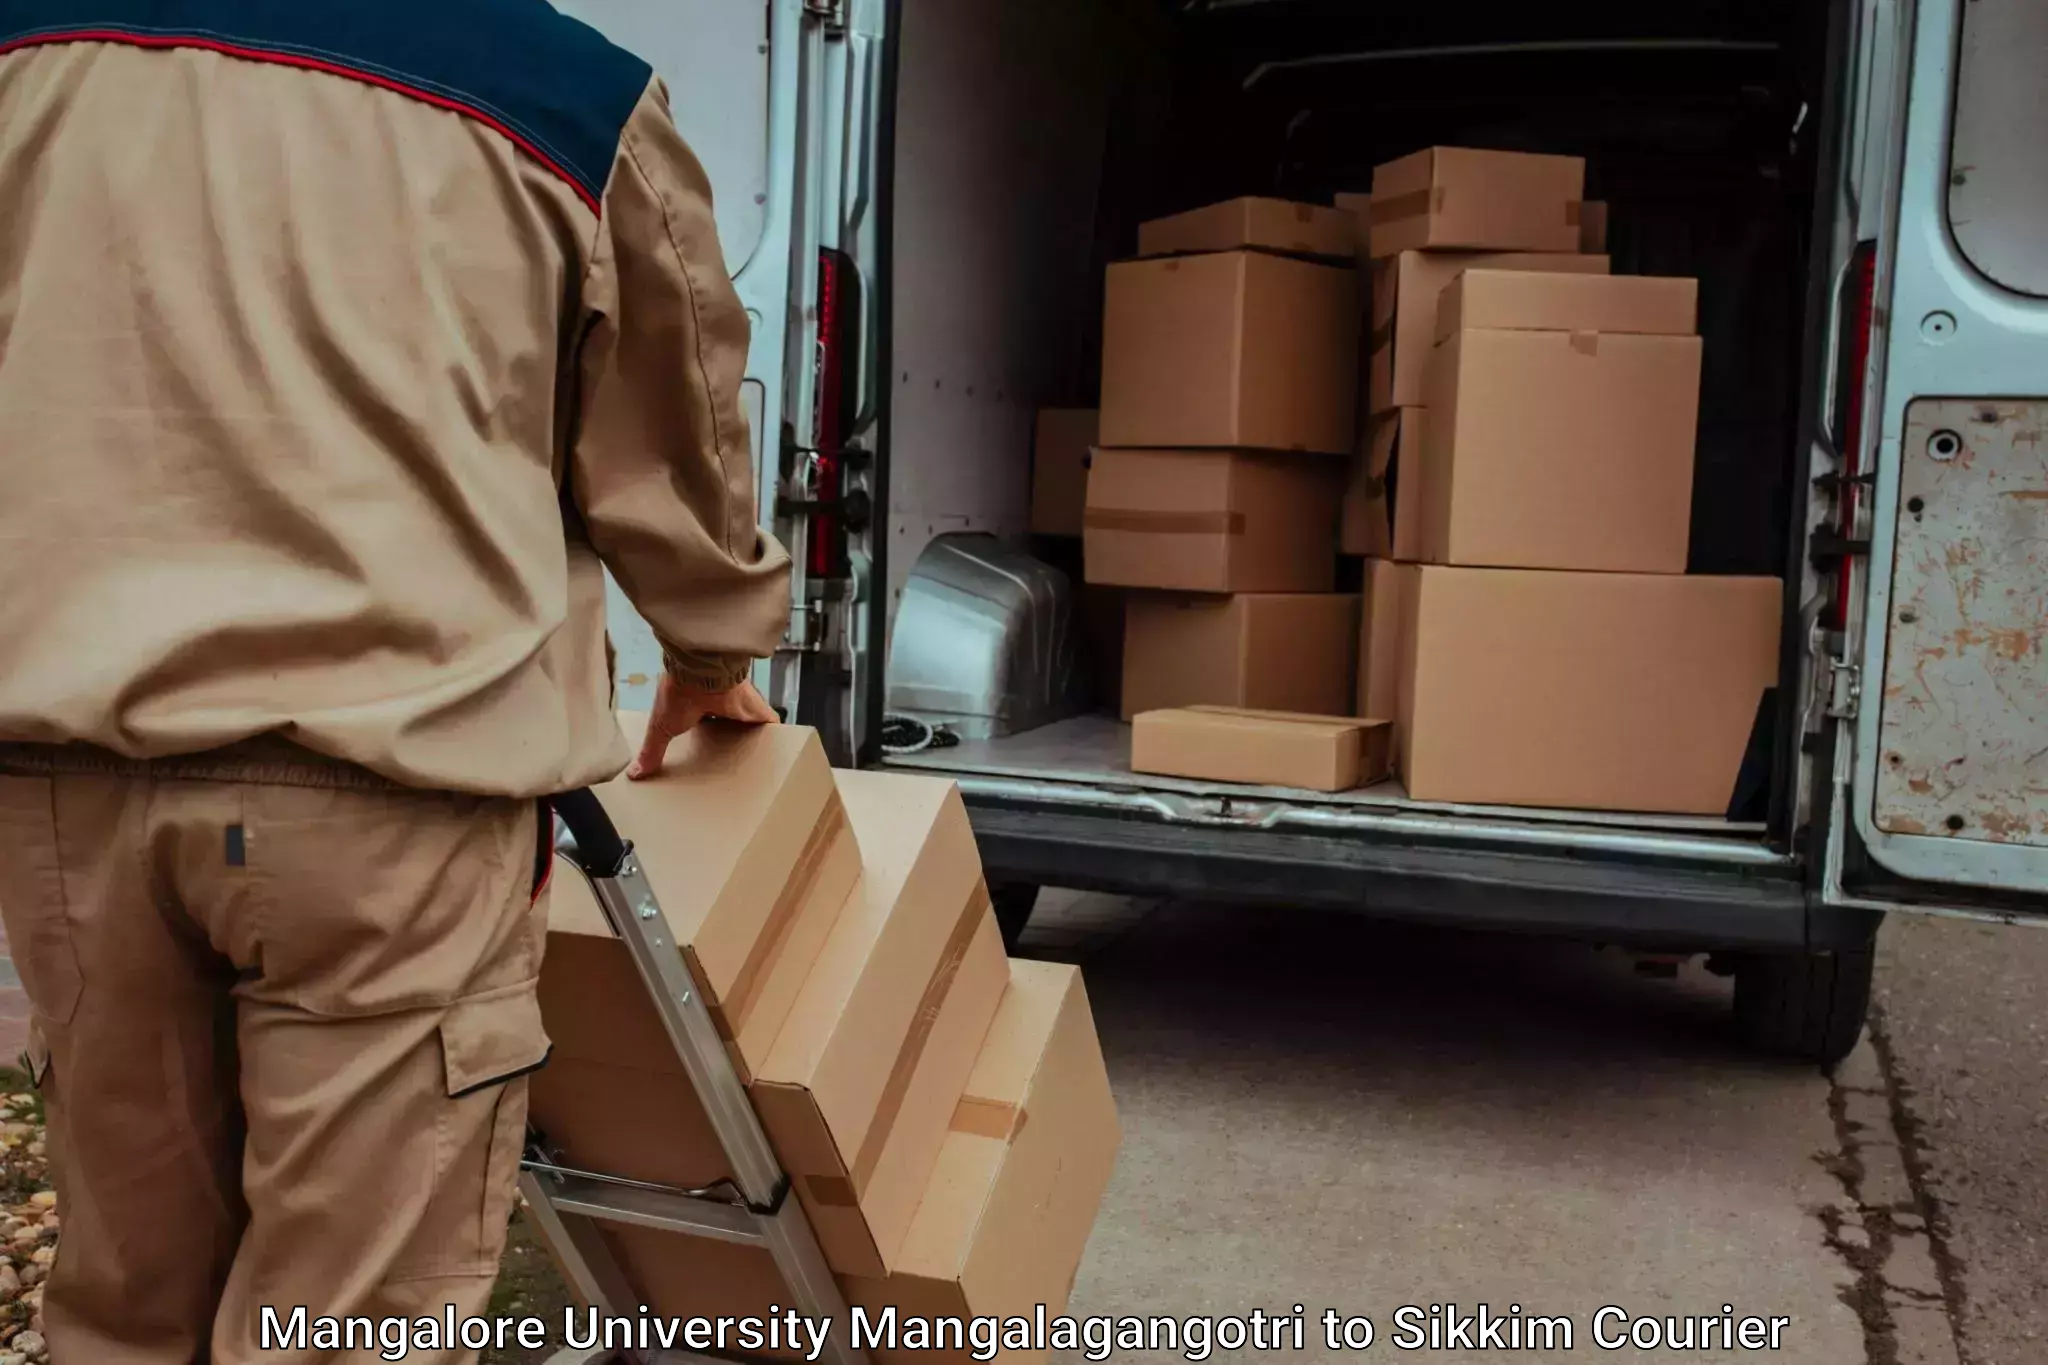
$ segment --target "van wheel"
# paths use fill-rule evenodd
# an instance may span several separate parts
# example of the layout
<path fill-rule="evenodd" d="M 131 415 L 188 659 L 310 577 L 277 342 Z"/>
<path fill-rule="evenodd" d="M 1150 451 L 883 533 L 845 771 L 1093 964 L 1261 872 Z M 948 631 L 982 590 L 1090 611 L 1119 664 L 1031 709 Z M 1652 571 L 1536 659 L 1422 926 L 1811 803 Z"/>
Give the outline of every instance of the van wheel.
<path fill-rule="evenodd" d="M 1872 995 L 1875 957 L 1875 945 L 1843 951 L 1744 955 L 1735 969 L 1734 1013 L 1737 1030 L 1747 1044 L 1772 1055 L 1808 1061 L 1830 1070 L 1852 1051 L 1864 1029 Z"/>
<path fill-rule="evenodd" d="M 995 915 L 998 923 L 1005 952 L 1014 954 L 1018 943 L 1030 920 L 1040 889 L 1039 885 L 1026 883 L 997 883 L 990 886 L 989 891 Z"/>

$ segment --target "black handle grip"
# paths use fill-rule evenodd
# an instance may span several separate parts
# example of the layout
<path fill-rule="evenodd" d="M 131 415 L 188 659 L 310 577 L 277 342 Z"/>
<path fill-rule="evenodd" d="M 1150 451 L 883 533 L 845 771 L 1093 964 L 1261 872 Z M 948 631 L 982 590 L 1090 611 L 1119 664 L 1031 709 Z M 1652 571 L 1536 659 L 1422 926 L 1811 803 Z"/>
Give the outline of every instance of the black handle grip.
<path fill-rule="evenodd" d="M 587 876 L 594 877 L 616 877 L 623 867 L 631 846 L 619 833 L 596 795 L 586 787 L 551 797 L 551 804 L 574 838 L 576 860 Z"/>

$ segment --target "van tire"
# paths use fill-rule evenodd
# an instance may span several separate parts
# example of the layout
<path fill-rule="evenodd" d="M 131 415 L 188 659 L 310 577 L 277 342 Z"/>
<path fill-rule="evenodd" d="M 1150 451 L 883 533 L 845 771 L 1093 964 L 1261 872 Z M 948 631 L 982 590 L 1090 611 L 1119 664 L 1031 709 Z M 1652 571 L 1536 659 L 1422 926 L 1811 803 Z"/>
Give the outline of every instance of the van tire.
<path fill-rule="evenodd" d="M 990 884 L 989 892 L 1005 952 L 1013 955 L 1033 912 L 1040 888 L 1037 884 L 1005 882 Z"/>
<path fill-rule="evenodd" d="M 1829 1071 L 1849 1055 L 1862 1035 L 1872 998 L 1875 958 L 1875 945 L 1840 951 L 1745 955 L 1735 970 L 1734 1014 L 1737 1030 L 1746 1044 L 1771 1055 L 1813 1063 Z"/>

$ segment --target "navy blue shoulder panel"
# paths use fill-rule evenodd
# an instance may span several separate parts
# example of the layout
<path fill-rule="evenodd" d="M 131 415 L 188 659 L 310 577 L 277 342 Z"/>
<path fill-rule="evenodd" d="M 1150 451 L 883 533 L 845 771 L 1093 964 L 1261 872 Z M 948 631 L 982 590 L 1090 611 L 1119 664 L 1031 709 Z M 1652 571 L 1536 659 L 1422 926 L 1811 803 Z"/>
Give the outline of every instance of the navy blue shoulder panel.
<path fill-rule="evenodd" d="M 94 41 L 170 47 L 199 47 L 352 77 L 473 117 L 497 129 L 570 183 L 595 210 L 616 158 L 621 132 L 652 76 L 649 66 L 543 0 L 10 0 L 0 6 L 0 53 L 41 43 Z"/>

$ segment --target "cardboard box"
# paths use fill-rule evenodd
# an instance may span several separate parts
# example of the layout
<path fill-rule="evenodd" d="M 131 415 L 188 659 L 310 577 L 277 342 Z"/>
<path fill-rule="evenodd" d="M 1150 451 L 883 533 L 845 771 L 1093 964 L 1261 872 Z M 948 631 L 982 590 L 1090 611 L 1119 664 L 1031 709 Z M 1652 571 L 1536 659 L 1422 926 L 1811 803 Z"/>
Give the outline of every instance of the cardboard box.
<path fill-rule="evenodd" d="M 1100 443 L 1105 446 L 1179 448 L 1219 447 L 1347 454 L 1353 446 L 1358 372 L 1359 295 L 1355 269 L 1248 251 L 1115 263 L 1107 273 Z"/>
<path fill-rule="evenodd" d="M 1121 1143 L 1117 1115 L 1080 972 L 1071 965 L 1019 960 L 1009 963 L 1009 987 L 958 1104 L 936 1168 L 920 1203 L 895 1271 L 886 1278 L 839 1277 L 846 1299 L 875 1322 L 892 1306 L 900 1328 L 910 1319 L 1029 1315 L 1042 1303 L 1050 1316 L 1064 1312 Z M 760 1315 L 791 1300 L 766 1251 L 647 1229 L 620 1227 L 609 1234 L 640 1298 L 661 1316 Z M 968 1365 L 966 1352 L 899 1349 L 870 1351 L 876 1365 Z M 1005 1362 L 1042 1361 L 1044 1352 L 1003 1350 L 996 1359 Z M 802 1351 L 770 1351 L 768 1357 L 801 1358 Z"/>
<path fill-rule="evenodd" d="M 940 1156 L 953 1111 L 1003 996 L 1008 970 L 964 808 L 951 782 L 902 774 L 839 772 L 836 779 L 867 866 L 861 885 L 819 950 L 784 1026 L 748 1086 L 753 1105 L 834 1269 L 842 1273 L 889 1274 Z M 622 947 L 578 932 L 584 917 L 600 914 L 580 878 L 564 876 L 551 885 L 551 918 L 570 927 L 552 933 L 542 984 L 542 1006 L 556 1052 L 532 1083 L 533 1119 L 572 1166 L 659 1183 L 707 1184 L 730 1174 L 704 1111 Z"/>
<path fill-rule="evenodd" d="M 1567 252 L 1580 250 L 1585 161 L 1578 157 L 1436 147 L 1376 167 L 1372 188 L 1372 255 L 1378 259 L 1406 250 L 1460 249 Z"/>
<path fill-rule="evenodd" d="M 1608 249 L 1608 206 L 1604 201 L 1584 201 L 1581 209 L 1579 250 L 1584 253 L 1605 253 Z"/>
<path fill-rule="evenodd" d="M 1427 410 L 1408 407 L 1380 415 L 1371 421 L 1365 450 L 1351 461 L 1342 506 L 1339 546 L 1343 554 L 1411 561 L 1419 559 L 1423 551 L 1423 428 Z"/>
<path fill-rule="evenodd" d="M 1139 256 L 1146 257 L 1251 249 L 1348 261 L 1355 258 L 1356 220 L 1346 210 L 1264 197 L 1243 197 L 1143 223 L 1138 230 Z"/>
<path fill-rule="evenodd" d="M 1392 720 L 1367 720 L 1218 707 L 1192 707 L 1146 712 L 1134 717 L 1130 764 L 1134 772 L 1328 792 L 1344 791 L 1381 780 L 1386 775 Z"/>
<path fill-rule="evenodd" d="M 1407 251 L 1372 265 L 1370 344 L 1368 375 L 1370 411 L 1375 414 L 1424 404 L 1427 369 L 1435 341 L 1440 297 L 1455 279 L 1469 269 L 1528 270 L 1606 274 L 1611 267 L 1607 256 L 1547 253 L 1431 253 Z"/>
<path fill-rule="evenodd" d="M 1776 683 L 1784 597 L 1778 579 L 1423 567 L 1412 571 L 1406 615 L 1399 748 L 1408 791 L 1417 800 L 1720 816 L 1726 813 L 1763 693 Z"/>
<path fill-rule="evenodd" d="M 664 774 L 644 782 L 613 781 L 596 790 L 621 833 L 634 842 L 669 927 L 706 999 L 743 1079 L 765 1061 L 825 941 L 860 880 L 861 855 L 822 747 L 813 731 L 793 726 L 738 728 L 710 723 L 673 742 Z M 564 871 L 547 889 L 548 941 L 539 983 L 540 1005 L 553 1048 L 549 1064 L 531 1079 L 534 1123 L 580 1167 L 661 1184 L 697 1187 L 732 1174 L 631 959 L 580 874 Z M 620 717 L 636 748 L 646 725 L 643 714 Z"/>
<path fill-rule="evenodd" d="M 740 727 L 711 722 L 673 742 L 663 774 L 637 783 L 621 777 L 594 789 L 620 832 L 633 842 L 668 923 L 744 1078 L 767 1056 L 818 953 L 861 877 L 861 853 L 816 732 L 796 726 Z M 638 979 L 580 876 L 551 883 L 549 962 L 610 961 L 601 979 Z M 565 1035 L 554 1033 L 557 1017 L 548 1020 L 558 1056 L 573 1055 L 586 1030 L 571 995 L 585 983 L 564 974 L 542 981 L 544 1005 L 553 991 Z M 620 713 L 620 723 L 636 750 L 645 732 L 645 713 Z"/>
<path fill-rule="evenodd" d="M 1356 713 L 1363 718 L 1397 721 L 1401 714 L 1401 698 L 1405 666 L 1403 656 L 1404 612 L 1413 595 L 1412 583 L 1419 566 L 1369 559 L 1365 566 L 1362 601 Z M 1390 741 L 1390 761 L 1400 763 L 1398 726 Z"/>
<path fill-rule="evenodd" d="M 1469 268 L 1453 280 L 1440 299 L 1433 342 L 1440 343 L 1467 329 L 1584 332 L 1617 335 L 1692 336 L 1697 324 L 1697 281 L 1691 278 L 1543 272 Z"/>
<path fill-rule="evenodd" d="M 1099 414 L 1095 409 L 1045 409 L 1038 412 L 1034 445 L 1031 526 L 1033 534 L 1053 536 L 1078 536 L 1082 534 L 1090 451 L 1097 441 Z"/>
<path fill-rule="evenodd" d="M 1333 594 L 1248 594 L 1225 597 L 1191 597 L 1134 593 L 1127 603 L 1122 716 L 1126 721 L 1143 711 L 1199 705 L 1217 705 L 1334 716 L 1347 715 L 1354 696 L 1359 597 Z"/>
<path fill-rule="evenodd" d="M 1064 1311 L 1113 1168 L 1121 1134 L 1095 1028 L 1078 968 L 1062 964 L 1012 961 L 1009 992 L 957 1109 L 944 1153 L 904 1248 L 899 1269 L 886 1281 L 847 1281 L 848 1302 L 875 1314 L 893 1303 L 901 1313 L 931 1317 L 1028 1316 L 1042 1303 L 1052 1316 Z M 966 1364 L 966 1353 L 897 1350 L 874 1353 L 877 1365 Z M 1004 1351 L 1003 1361 L 1044 1359 L 1043 1352 Z"/>
<path fill-rule="evenodd" d="M 947 1124 L 1005 990 L 1008 968 L 967 815 L 953 782 L 906 774 L 840 771 L 835 776 L 865 863 L 863 886 L 833 928 L 751 1090 L 757 1112 L 809 1215 L 829 1264 L 841 1274 L 888 1274 L 944 1143 Z"/>
<path fill-rule="evenodd" d="M 1104 448 L 1097 452 L 1089 483 L 1084 556 L 1089 581 L 1103 584 L 1203 592 L 1326 592 L 1333 588 L 1337 505 L 1346 469 L 1344 462 L 1330 458 L 1225 450 L 1129 450 Z"/>
<path fill-rule="evenodd" d="M 1692 474 L 1700 408 L 1700 338 L 1466 326 L 1437 348 L 1430 370 L 1430 419 L 1423 434 L 1423 560 L 1433 563 L 1514 569 L 1607 569 L 1621 573 L 1684 573 L 1692 529 Z M 1570 276 L 1499 276 L 1497 280 Z"/>

